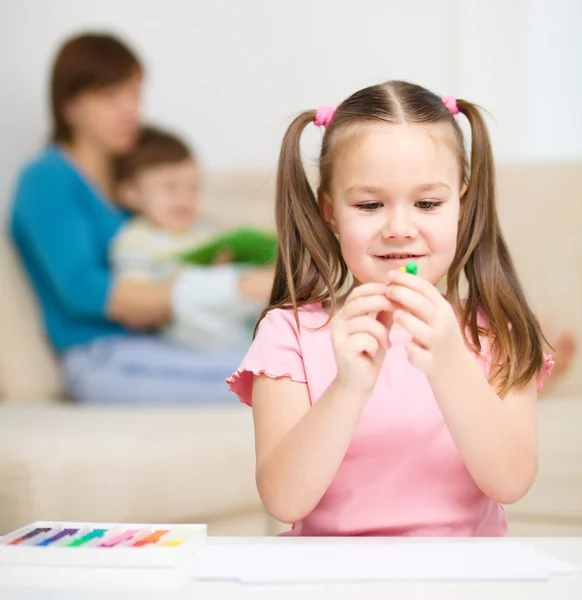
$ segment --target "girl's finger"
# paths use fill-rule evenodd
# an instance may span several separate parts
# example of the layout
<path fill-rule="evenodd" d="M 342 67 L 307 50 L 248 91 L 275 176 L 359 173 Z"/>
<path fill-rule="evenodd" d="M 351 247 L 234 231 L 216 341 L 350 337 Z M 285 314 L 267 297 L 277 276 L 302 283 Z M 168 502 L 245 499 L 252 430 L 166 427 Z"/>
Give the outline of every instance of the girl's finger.
<path fill-rule="evenodd" d="M 390 300 L 399 305 L 407 311 L 415 315 L 427 323 L 431 321 L 436 311 L 434 304 L 421 293 L 408 287 L 398 284 L 391 284 L 387 290 L 386 294 Z"/>
<path fill-rule="evenodd" d="M 445 300 L 437 288 L 427 280 L 418 276 L 396 270 L 393 270 L 388 273 L 388 280 L 389 284 L 397 284 L 411 289 L 426 297 L 431 303 L 437 306 Z"/>
<path fill-rule="evenodd" d="M 366 333 L 358 333 L 348 337 L 347 341 L 352 353 L 356 355 L 365 354 L 374 361 L 380 348 L 378 341 L 371 335 Z"/>
<path fill-rule="evenodd" d="M 371 314 L 376 314 L 380 312 L 393 310 L 394 306 L 386 296 L 385 294 L 386 288 L 381 292 L 383 293 L 370 296 L 360 296 L 344 306 L 343 314 L 345 318 L 349 320 L 364 315 Z"/>
<path fill-rule="evenodd" d="M 431 336 L 432 328 L 425 322 L 409 312 L 399 309 L 394 314 L 393 318 L 395 323 L 399 323 L 407 331 L 413 336 L 415 342 L 422 347 L 428 349 L 430 348 Z"/>
<path fill-rule="evenodd" d="M 415 367 L 427 375 L 431 374 L 432 368 L 432 354 L 427 350 L 414 342 L 410 342 L 406 347 L 407 355 L 410 363 Z"/>
<path fill-rule="evenodd" d="M 385 349 L 387 349 L 389 345 L 389 333 L 386 327 L 376 319 L 368 316 L 364 316 L 360 317 L 357 317 L 347 322 L 344 330 L 347 335 L 354 335 L 360 333 L 366 333 L 371 335 L 378 341 L 379 345 Z"/>
<path fill-rule="evenodd" d="M 361 297 L 366 296 L 382 295 L 386 292 L 387 285 L 383 283 L 367 283 L 358 286 L 351 291 L 346 300 L 344 306 L 346 306 L 353 301 Z"/>

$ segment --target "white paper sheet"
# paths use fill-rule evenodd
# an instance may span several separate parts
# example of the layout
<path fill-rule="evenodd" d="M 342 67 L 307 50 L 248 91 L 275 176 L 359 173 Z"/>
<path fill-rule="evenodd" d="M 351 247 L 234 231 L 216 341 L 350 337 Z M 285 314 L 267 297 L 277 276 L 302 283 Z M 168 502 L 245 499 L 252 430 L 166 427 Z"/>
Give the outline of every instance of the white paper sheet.
<path fill-rule="evenodd" d="M 579 573 L 581 569 L 540 552 L 526 544 L 501 540 L 471 542 L 436 542 L 432 541 L 408 543 L 348 543 L 336 542 L 283 544 L 276 543 L 208 545 L 199 551 L 193 575 L 196 580 L 232 580 L 247 583 L 267 583 L 271 584 L 376 581 L 525 581 L 546 581 L 551 575 Z"/>

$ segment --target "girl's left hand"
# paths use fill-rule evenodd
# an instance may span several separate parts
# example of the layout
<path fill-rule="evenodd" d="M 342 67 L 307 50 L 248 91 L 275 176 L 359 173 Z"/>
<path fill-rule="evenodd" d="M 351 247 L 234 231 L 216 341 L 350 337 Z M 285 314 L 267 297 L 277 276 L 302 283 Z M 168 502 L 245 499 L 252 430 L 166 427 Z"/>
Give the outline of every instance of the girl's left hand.
<path fill-rule="evenodd" d="M 385 295 L 398 306 L 393 315 L 394 323 L 399 324 L 412 335 L 413 340 L 407 347 L 408 356 L 412 365 L 424 372 L 430 380 L 443 375 L 462 363 L 462 358 L 468 352 L 455 314 L 452 307 L 432 283 L 418 276 L 394 270 L 389 273 L 389 285 Z"/>

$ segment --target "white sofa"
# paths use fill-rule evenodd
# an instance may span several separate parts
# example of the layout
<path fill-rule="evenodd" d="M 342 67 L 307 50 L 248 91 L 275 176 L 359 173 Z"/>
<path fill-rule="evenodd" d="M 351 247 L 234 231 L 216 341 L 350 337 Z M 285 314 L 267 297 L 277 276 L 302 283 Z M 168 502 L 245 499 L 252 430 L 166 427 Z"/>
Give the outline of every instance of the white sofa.
<path fill-rule="evenodd" d="M 65 398 L 55 361 L 42 334 L 34 299 L 6 240 L 1 240 L 0 256 L 0 534 L 36 519 L 183 522 L 208 522 L 211 534 L 267 534 L 280 530 L 280 525 L 266 517 L 255 489 L 252 419 L 250 409 L 240 406 L 219 409 L 205 408 L 135 409 L 77 406 Z M 582 213 L 582 164 L 567 165 L 506 165 L 499 172 L 500 210 L 506 234 L 527 289 L 538 311 L 552 313 L 561 325 L 571 324 L 582 335 L 582 289 L 580 225 Z M 510 533 L 518 535 L 582 535 L 582 381 L 579 358 L 570 374 L 540 404 L 541 469 L 532 493 L 510 509 Z M 207 178 L 207 215 L 225 229 L 244 222 L 272 228 L 273 172 L 213 174 Z"/>
<path fill-rule="evenodd" d="M 174 522 L 205 522 L 211 534 L 256 535 L 278 532 L 282 526 L 266 516 L 256 490 L 254 479 L 254 443 L 251 410 L 235 402 L 228 408 L 114 408 L 78 406 L 66 398 L 55 359 L 44 337 L 34 297 L 9 241 L 3 235 L 0 239 L 0 272 L 2 277 L 0 300 L 0 534 L 37 519 L 54 520 Z M 247 221 L 250 214 L 254 224 L 269 227 L 271 223 L 272 180 L 258 175 L 210 178 L 209 218 L 225 229 Z M 227 203 L 233 210 L 222 211 Z"/>

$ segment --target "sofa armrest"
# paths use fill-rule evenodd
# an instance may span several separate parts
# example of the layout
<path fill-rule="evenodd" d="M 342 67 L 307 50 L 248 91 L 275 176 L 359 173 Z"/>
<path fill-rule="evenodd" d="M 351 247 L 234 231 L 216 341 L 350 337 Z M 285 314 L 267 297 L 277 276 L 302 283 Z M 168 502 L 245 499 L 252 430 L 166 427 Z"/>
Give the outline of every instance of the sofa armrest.
<path fill-rule="evenodd" d="M 57 360 L 50 348 L 45 336 L 35 299 L 10 242 L 5 236 L 0 235 L 0 273 L 2 273 L 2 292 L 0 296 L 0 402 L 22 402 L 31 401 L 35 403 L 53 400 L 64 397 L 64 389 Z"/>

